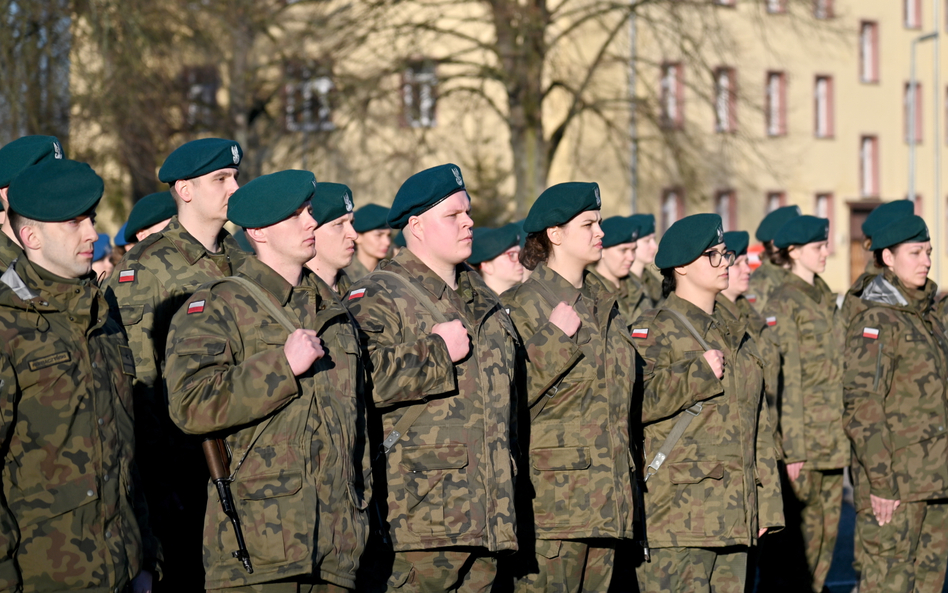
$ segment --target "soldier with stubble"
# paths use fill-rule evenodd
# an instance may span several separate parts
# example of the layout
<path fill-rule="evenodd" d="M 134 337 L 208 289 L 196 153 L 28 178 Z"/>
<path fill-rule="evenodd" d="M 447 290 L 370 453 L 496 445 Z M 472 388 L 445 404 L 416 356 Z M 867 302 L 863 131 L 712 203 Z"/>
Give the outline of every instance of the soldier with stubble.
<path fill-rule="evenodd" d="M 447 164 L 423 171 L 409 178 L 398 191 L 388 218 L 391 228 L 404 229 L 407 248 L 351 287 L 346 301 L 358 324 L 372 384 L 372 400 L 380 418 L 387 450 L 377 462 L 387 490 L 387 500 L 380 506 L 394 550 L 394 561 L 387 571 L 387 590 L 433 593 L 445 591 L 488 592 L 494 583 L 499 553 L 517 549 L 514 503 L 515 383 L 516 331 L 498 299 L 473 269 L 463 263 L 471 254 L 470 201 L 458 166 Z M 398 426 L 402 418 L 413 418 L 409 426 Z"/>

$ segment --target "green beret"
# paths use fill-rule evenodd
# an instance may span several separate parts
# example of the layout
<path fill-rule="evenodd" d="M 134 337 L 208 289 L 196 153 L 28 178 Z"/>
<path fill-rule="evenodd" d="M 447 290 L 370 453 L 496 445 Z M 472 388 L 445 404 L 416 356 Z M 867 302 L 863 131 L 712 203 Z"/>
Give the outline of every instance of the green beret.
<path fill-rule="evenodd" d="M 353 203 L 351 191 L 347 185 L 327 182 L 318 182 L 316 186 L 316 190 L 312 200 L 312 215 L 319 226 L 353 212 Z"/>
<path fill-rule="evenodd" d="M 165 191 L 151 194 L 142 198 L 134 205 L 126 223 L 124 235 L 125 241 L 136 241 L 135 236 L 137 232 L 150 227 L 173 216 L 177 213 L 177 208 L 170 191 Z"/>
<path fill-rule="evenodd" d="M 527 234 L 524 230 L 524 224 L 526 221 L 526 219 L 522 219 L 516 222 L 519 228 L 520 240 L 519 244 L 522 250 L 524 247 L 526 242 Z"/>
<path fill-rule="evenodd" d="M 866 238 L 872 238 L 875 232 L 886 226 L 894 220 L 910 216 L 914 214 L 914 203 L 909 200 L 897 200 L 890 202 L 884 203 L 875 208 L 867 217 L 861 226 L 861 230 Z"/>
<path fill-rule="evenodd" d="M 901 243 L 912 242 L 912 243 L 930 241 L 930 236 L 926 223 L 922 218 L 916 215 L 910 215 L 892 220 L 889 224 L 877 229 L 872 237 L 871 249 L 874 251 L 892 247 Z"/>
<path fill-rule="evenodd" d="M 238 168 L 243 155 L 241 147 L 236 141 L 217 138 L 206 138 L 189 142 L 175 149 L 167 158 L 159 171 L 158 177 L 161 182 L 172 184 L 178 180 L 185 180 L 195 178 L 224 168 Z"/>
<path fill-rule="evenodd" d="M 392 241 L 394 245 L 399 248 L 404 248 L 407 246 L 403 231 L 400 230 L 395 236 Z"/>
<path fill-rule="evenodd" d="M 389 229 L 387 219 L 390 209 L 376 204 L 368 204 L 354 211 L 353 227 L 358 234 L 380 229 Z"/>
<path fill-rule="evenodd" d="M 730 251 L 733 251 L 737 256 L 746 255 L 749 244 L 749 233 L 746 231 L 730 231 L 724 233 L 724 238 L 725 248 Z"/>
<path fill-rule="evenodd" d="M 453 194 L 466 189 L 459 166 L 449 163 L 425 170 L 413 175 L 401 185 L 395 197 L 388 215 L 388 223 L 391 228 L 401 229 L 406 226 L 410 217 L 419 215 L 435 206 Z"/>
<path fill-rule="evenodd" d="M 249 239 L 247 237 L 245 232 L 241 229 L 240 229 L 232 235 L 240 248 L 247 253 L 254 254 L 255 250 Z"/>
<path fill-rule="evenodd" d="M 0 188 L 9 186 L 14 178 L 22 171 L 28 167 L 52 159 L 63 159 L 63 151 L 59 140 L 52 136 L 33 135 L 18 138 L 0 148 Z"/>
<path fill-rule="evenodd" d="M 532 206 L 524 223 L 524 231 L 528 233 L 539 232 L 551 227 L 564 225 L 582 212 L 601 209 L 600 193 L 598 184 L 594 182 L 567 182 L 555 185 L 544 191 L 536 200 Z"/>
<path fill-rule="evenodd" d="M 313 199 L 317 184 L 313 173 L 301 170 L 285 170 L 257 178 L 236 190 L 229 200 L 227 214 L 230 221 L 244 228 L 263 228 L 279 222 L 289 217 L 306 202 Z"/>
<path fill-rule="evenodd" d="M 829 230 L 829 219 L 806 215 L 802 215 L 792 218 L 780 228 L 773 240 L 776 248 L 781 249 L 796 245 L 805 245 L 810 243 L 828 240 Z"/>
<path fill-rule="evenodd" d="M 775 240 L 776 235 L 783 225 L 792 219 L 801 215 L 800 207 L 794 205 L 778 208 L 766 215 L 758 227 L 755 235 L 758 240 L 764 243 Z"/>
<path fill-rule="evenodd" d="M 655 233 L 655 216 L 651 214 L 635 214 L 629 217 L 630 222 L 634 225 L 637 230 L 637 234 L 639 238 L 645 237 Z"/>
<path fill-rule="evenodd" d="M 602 241 L 602 247 L 607 248 L 622 244 L 634 242 L 638 239 L 638 227 L 630 221 L 630 217 L 615 216 L 602 220 L 601 227 L 604 234 Z"/>
<path fill-rule="evenodd" d="M 10 208 L 24 217 L 43 222 L 60 222 L 70 220 L 93 210 L 103 195 L 104 187 L 103 181 L 88 164 L 70 160 L 57 160 L 53 159 L 31 166 L 20 173 L 11 183 L 8 196 Z"/>
<path fill-rule="evenodd" d="M 495 229 L 487 228 L 474 228 L 472 252 L 467 262 L 474 265 L 496 258 L 512 247 L 519 245 L 521 233 L 519 223 L 511 223 Z"/>
<path fill-rule="evenodd" d="M 666 269 L 686 265 L 698 259 L 708 248 L 725 242 L 721 218 L 718 214 L 703 213 L 688 216 L 677 221 L 663 234 L 654 263 L 660 269 Z"/>

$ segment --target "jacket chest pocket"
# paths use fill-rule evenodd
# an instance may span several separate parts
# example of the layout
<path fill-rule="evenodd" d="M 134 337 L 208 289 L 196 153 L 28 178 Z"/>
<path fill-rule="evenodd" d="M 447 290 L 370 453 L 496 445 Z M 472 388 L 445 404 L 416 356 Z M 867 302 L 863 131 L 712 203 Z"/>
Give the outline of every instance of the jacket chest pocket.
<path fill-rule="evenodd" d="M 593 493 L 590 487 L 589 472 L 592 464 L 591 453 L 588 447 L 535 448 L 531 453 L 536 493 L 535 506 L 535 519 L 539 527 L 545 527 L 569 525 L 581 525 L 587 522 L 590 509 L 590 497 Z"/>
<path fill-rule="evenodd" d="M 315 509 L 302 510 L 302 473 L 295 471 L 282 471 L 278 473 L 240 478 L 234 483 L 234 493 L 238 500 L 240 519 L 248 549 L 254 562 L 262 564 L 283 562 L 297 553 L 300 547 L 295 540 L 297 533 L 313 534 Z M 224 533 L 233 537 L 229 530 L 222 532 L 222 551 L 229 552 L 236 545 L 223 540 Z M 216 502 L 216 497 L 210 497 L 210 501 Z"/>
<path fill-rule="evenodd" d="M 681 513 L 685 518 L 681 527 L 692 533 L 710 536 L 722 536 L 725 528 L 725 512 L 728 502 L 724 464 L 716 461 L 696 461 L 672 463 L 667 464 L 668 480 L 674 489 L 671 513 L 676 514 Z"/>
<path fill-rule="evenodd" d="M 471 519 L 466 509 L 472 502 L 468 473 L 468 450 L 465 444 L 447 444 L 432 446 L 404 447 L 399 465 L 394 468 L 401 474 L 398 479 L 404 481 L 404 509 L 408 530 L 419 535 L 434 535 L 463 533 L 469 529 Z"/>

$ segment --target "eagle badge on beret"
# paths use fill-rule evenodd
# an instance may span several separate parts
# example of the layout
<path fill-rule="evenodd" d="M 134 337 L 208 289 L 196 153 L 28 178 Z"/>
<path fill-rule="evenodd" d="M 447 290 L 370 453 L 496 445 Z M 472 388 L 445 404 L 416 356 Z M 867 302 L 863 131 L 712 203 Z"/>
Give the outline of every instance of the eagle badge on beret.
<path fill-rule="evenodd" d="M 463 180 L 460 172 L 458 168 L 454 167 L 451 170 L 454 175 L 456 181 L 459 186 L 463 186 Z"/>
<path fill-rule="evenodd" d="M 236 166 L 240 163 L 240 159 L 239 150 L 237 145 L 232 145 L 231 150 L 233 162 Z"/>

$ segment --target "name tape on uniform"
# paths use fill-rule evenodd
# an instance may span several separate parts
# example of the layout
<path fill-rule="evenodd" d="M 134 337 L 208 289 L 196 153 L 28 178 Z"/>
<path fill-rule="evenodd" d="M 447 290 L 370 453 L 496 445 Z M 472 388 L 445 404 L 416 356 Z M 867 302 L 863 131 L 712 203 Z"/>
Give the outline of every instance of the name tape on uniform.
<path fill-rule="evenodd" d="M 205 300 L 201 300 L 190 303 L 188 307 L 187 314 L 202 313 L 204 310 L 205 304 Z"/>
<path fill-rule="evenodd" d="M 878 339 L 879 333 L 879 329 L 875 328 L 865 327 L 862 334 L 864 338 L 873 339 L 873 340 Z"/>
<path fill-rule="evenodd" d="M 118 283 L 132 282 L 135 280 L 135 270 L 124 270 L 119 273 Z"/>

